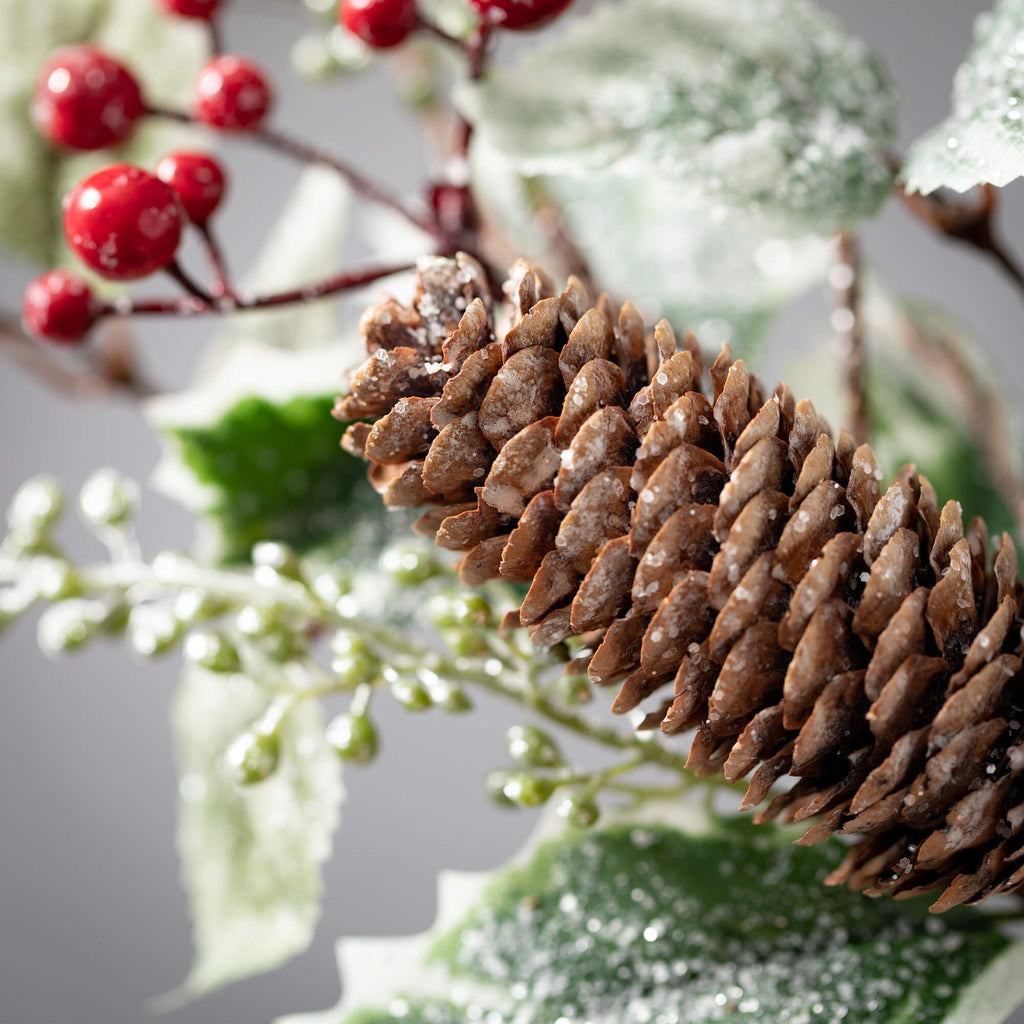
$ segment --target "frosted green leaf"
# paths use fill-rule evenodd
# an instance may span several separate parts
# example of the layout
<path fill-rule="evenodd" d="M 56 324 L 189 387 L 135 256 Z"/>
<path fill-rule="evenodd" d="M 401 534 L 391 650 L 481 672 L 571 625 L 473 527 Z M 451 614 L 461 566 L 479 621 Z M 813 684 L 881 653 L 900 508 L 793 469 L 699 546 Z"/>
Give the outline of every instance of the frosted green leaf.
<path fill-rule="evenodd" d="M 339 448 L 344 426 L 330 416 L 336 391 L 342 387 L 344 371 L 360 360 L 354 342 L 296 351 L 249 343 L 240 343 L 229 349 L 217 370 L 190 390 L 150 402 L 146 413 L 166 441 L 165 454 L 155 476 L 159 489 L 199 512 L 206 530 L 199 543 L 204 556 L 223 561 L 245 561 L 255 543 L 264 540 L 284 541 L 301 551 L 331 544 L 340 551 L 369 546 L 381 538 L 383 514 L 379 500 L 367 482 L 363 463 Z"/>
<path fill-rule="evenodd" d="M 136 72 L 147 100 L 157 105 L 181 108 L 207 51 L 206 35 L 198 25 L 162 14 L 158 4 L 140 0 L 39 0 L 0 0 L 0 245 L 31 260 L 52 265 L 66 258 L 60 223 L 60 201 L 68 187 L 112 158 L 148 166 L 188 135 L 178 126 L 147 120 L 128 142 L 114 151 L 76 155 L 60 154 L 39 136 L 30 119 L 30 98 L 40 70 L 50 53 L 60 45 L 88 41 L 112 53 Z"/>
<path fill-rule="evenodd" d="M 872 900 L 844 889 L 823 887 L 822 879 L 845 855 L 838 841 L 811 848 L 793 847 L 790 833 L 741 820 L 718 824 L 700 835 L 661 823 L 622 824 L 588 834 L 570 833 L 537 849 L 527 863 L 497 873 L 454 929 L 441 923 L 430 940 L 378 940 L 344 957 L 346 965 L 379 965 L 376 1009 L 355 1009 L 350 998 L 328 1013 L 288 1018 L 280 1024 L 445 1024 L 471 1020 L 502 1024 L 566 1021 L 596 1024 L 646 1024 L 657 1020 L 688 1024 L 723 1021 L 903 1024 L 945 1024 L 970 1019 L 976 1024 L 999 1024 L 1024 993 L 1024 947 L 1012 944 L 983 913 L 968 910 L 932 918 L 925 901 Z M 975 1015 L 966 1019 L 959 1008 L 983 990 L 987 997 L 971 1004 Z M 366 978 L 354 984 L 365 997 Z M 997 977 L 1003 988 L 991 991 Z"/>
<path fill-rule="evenodd" d="M 275 691 L 268 685 L 246 677 L 209 673 L 191 666 L 187 671 L 175 702 L 173 720 L 181 772 L 178 844 L 194 925 L 195 962 L 182 990 L 164 999 L 191 998 L 242 977 L 273 968 L 308 947 L 320 912 L 321 867 L 329 855 L 342 795 L 339 762 L 324 740 L 324 720 L 315 700 L 300 704 L 287 717 L 281 731 L 281 757 L 276 771 L 264 782 L 242 788 L 229 779 L 223 764 L 226 748 L 265 711 Z"/>
<path fill-rule="evenodd" d="M 984 347 L 948 312 L 928 303 L 890 293 L 879 280 L 868 277 L 863 302 L 868 359 L 868 408 L 872 448 L 889 479 L 904 463 L 914 463 L 936 488 L 940 504 L 956 499 L 962 504 L 965 524 L 974 514 L 984 517 L 990 533 L 1015 529 L 1013 514 L 996 482 L 1000 473 L 1015 470 L 1013 433 L 998 372 L 984 354 Z M 824 347 L 785 370 L 783 375 L 796 393 L 810 399 L 835 427 L 847 421 L 838 359 Z"/>
<path fill-rule="evenodd" d="M 955 74 L 951 116 L 914 143 L 901 173 L 908 190 L 926 194 L 943 187 L 962 192 L 982 183 L 1003 186 L 1024 174 L 1024 2 L 1020 0 L 998 0 L 991 12 L 982 14 L 976 21 L 974 42 L 966 59 Z"/>
<path fill-rule="evenodd" d="M 877 213 L 892 183 L 886 160 L 894 136 L 895 94 L 878 61 L 834 20 L 801 0 L 632 0 L 602 7 L 531 50 L 517 63 L 502 68 L 484 83 L 462 92 L 462 105 L 485 139 L 514 159 L 521 174 L 587 177 L 597 174 L 677 182 L 690 210 L 740 210 L 797 231 L 830 232 Z"/>

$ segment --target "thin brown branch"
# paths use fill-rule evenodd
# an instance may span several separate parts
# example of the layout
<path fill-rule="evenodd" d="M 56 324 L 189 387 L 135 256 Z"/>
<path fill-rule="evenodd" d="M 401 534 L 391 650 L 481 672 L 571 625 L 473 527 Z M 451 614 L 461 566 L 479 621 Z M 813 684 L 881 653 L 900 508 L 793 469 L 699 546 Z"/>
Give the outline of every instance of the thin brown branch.
<path fill-rule="evenodd" d="M 122 325 L 112 323 L 101 330 L 95 346 L 72 361 L 66 362 L 42 345 L 34 342 L 22 331 L 13 317 L 0 312 L 0 351 L 30 376 L 54 392 L 75 399 L 105 399 L 119 393 L 138 399 L 154 394 L 154 390 L 139 374 L 134 365 L 131 342 Z"/>
<path fill-rule="evenodd" d="M 196 225 L 205 247 L 212 276 L 211 293 L 214 298 L 226 298 L 238 302 L 238 297 L 234 289 L 223 253 L 215 234 L 208 223 Z"/>
<path fill-rule="evenodd" d="M 836 259 L 828 275 L 834 302 L 831 321 L 842 360 L 847 404 L 847 422 L 858 444 L 869 441 L 869 424 L 866 373 L 867 356 L 860 309 L 859 282 L 860 271 L 859 248 L 855 236 L 845 231 L 838 234 L 836 241 Z"/>

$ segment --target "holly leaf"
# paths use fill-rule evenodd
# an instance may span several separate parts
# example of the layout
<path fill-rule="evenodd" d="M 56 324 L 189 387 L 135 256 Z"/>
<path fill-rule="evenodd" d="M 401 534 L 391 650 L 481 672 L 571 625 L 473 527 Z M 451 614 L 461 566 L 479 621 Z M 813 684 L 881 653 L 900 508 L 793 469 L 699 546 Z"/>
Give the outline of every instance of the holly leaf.
<path fill-rule="evenodd" d="M 1024 31 L 1024 2 L 1020 0 L 998 0 L 991 12 L 980 15 L 976 22 L 973 46 L 954 77 L 951 115 L 913 144 L 901 173 L 908 190 L 927 194 L 943 187 L 962 192 L 982 183 L 1004 186 L 1024 173 L 1024 64 L 1019 43 Z"/>
<path fill-rule="evenodd" d="M 862 302 L 867 350 L 867 396 L 871 443 L 881 466 L 890 477 L 904 463 L 914 463 L 935 487 L 941 505 L 952 499 L 962 504 L 965 521 L 976 514 L 984 518 L 990 532 L 1014 531 L 1016 523 L 1006 496 L 1017 473 L 1015 452 L 1016 425 L 1011 421 L 997 369 L 984 355 L 984 347 L 949 312 L 930 304 L 888 291 L 880 281 L 868 276 Z M 804 357 L 784 375 L 794 388 L 811 399 L 835 427 L 845 422 L 843 383 L 837 359 L 823 347 L 812 358 Z"/>
<path fill-rule="evenodd" d="M 454 928 L 424 938 L 344 949 L 345 966 L 362 968 L 355 987 L 364 994 L 377 974 L 376 1009 L 354 1009 L 350 998 L 328 1013 L 287 1018 L 278 1024 L 440 1024 L 482 1019 L 494 1024 L 517 1021 L 588 1021 L 594 1024 L 637 1024 L 661 1019 L 690 1024 L 718 1021 L 871 1021 L 877 1024 L 951 1024 L 962 1019 L 968 997 L 974 1024 L 1000 1024 L 1024 994 L 1024 944 L 1012 944 L 983 913 L 965 910 L 931 918 L 925 901 L 872 900 L 842 888 L 825 888 L 822 879 L 844 858 L 844 847 L 836 840 L 811 848 L 793 846 L 790 833 L 740 820 L 720 823 L 699 834 L 662 821 L 618 825 L 587 834 L 569 832 L 534 851 L 525 864 L 498 872 L 479 896 L 479 885 L 470 887 L 470 908 Z M 418 981 L 398 974 L 418 962 Z"/>
<path fill-rule="evenodd" d="M 164 998 L 166 1005 L 202 994 L 243 977 L 275 967 L 308 947 L 320 912 L 321 866 L 328 859 L 342 795 L 339 761 L 324 739 L 323 716 L 315 700 L 303 702 L 289 713 L 281 729 L 279 766 L 267 780 L 244 788 L 235 784 L 224 769 L 224 754 L 230 743 L 264 713 L 275 692 L 272 686 L 247 676 L 215 674 L 192 667 L 187 670 L 174 705 L 173 722 L 181 771 L 178 846 L 194 924 L 195 963 L 181 990 Z"/>
<path fill-rule="evenodd" d="M 886 159 L 894 138 L 896 93 L 876 58 L 829 17 L 801 0 L 737 0 L 727 5 L 708 0 L 632 0 L 627 4 L 607 4 L 461 94 L 461 105 L 485 140 L 509 156 L 524 175 L 562 175 L 584 179 L 598 175 L 675 183 L 689 210 L 751 214 L 788 231 L 829 233 L 878 212 L 892 183 Z"/>
<path fill-rule="evenodd" d="M 99 166 L 118 159 L 147 166 L 187 136 L 180 127 L 148 119 L 127 143 L 115 150 L 89 154 L 59 153 L 38 134 L 30 118 L 31 96 L 42 65 L 53 50 L 68 43 L 91 42 L 113 54 L 136 72 L 148 102 L 179 108 L 207 52 L 207 38 L 199 25 L 162 14 L 157 3 L 116 0 L 48 0 L 36 4 L 17 0 L 0 0 L 0 171 L 0 244 L 32 261 L 54 265 L 68 258 L 60 223 L 60 201 L 69 187 Z"/>
<path fill-rule="evenodd" d="M 365 464 L 339 448 L 345 427 L 329 414 L 346 370 L 360 359 L 355 345 L 341 344 L 294 352 L 255 344 L 238 344 L 227 353 L 217 372 L 184 393 L 151 401 L 146 414 L 166 440 L 165 454 L 154 479 L 159 489 L 199 512 L 206 528 L 200 544 L 204 556 L 224 562 L 245 561 L 255 543 L 266 539 L 286 542 L 302 552 L 329 544 L 340 553 L 373 545 L 383 534 L 381 503 L 366 481 Z"/>

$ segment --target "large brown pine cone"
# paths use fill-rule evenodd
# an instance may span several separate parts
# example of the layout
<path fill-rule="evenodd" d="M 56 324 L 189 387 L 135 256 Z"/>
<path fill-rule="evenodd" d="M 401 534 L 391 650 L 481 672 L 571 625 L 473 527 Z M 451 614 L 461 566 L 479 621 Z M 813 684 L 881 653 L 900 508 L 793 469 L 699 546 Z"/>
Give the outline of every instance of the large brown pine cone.
<path fill-rule="evenodd" d="M 797 402 L 784 384 L 771 394 L 725 349 L 708 371 L 711 399 L 702 392 L 701 352 L 691 337 L 680 346 L 665 321 L 649 337 L 635 308 L 592 299 L 575 279 L 558 295 L 545 275 L 520 262 L 506 288 L 513 326 L 497 340 L 486 277 L 470 257 L 424 260 L 412 307 L 389 300 L 366 313 L 362 325 L 369 354 L 335 413 L 351 425 L 342 444 L 371 461 L 370 476 L 389 506 L 431 506 L 418 525 L 444 548 L 462 551 L 461 578 L 472 585 L 497 576 L 531 583 L 516 620 L 542 646 L 585 633 L 594 652 L 574 665 L 598 684 L 621 684 L 613 709 L 620 713 L 667 692 L 645 723 L 672 734 L 695 729 L 688 762 L 695 771 L 751 779 L 743 806 L 758 805 L 787 773 L 797 781 L 770 802 L 759 818 L 817 819 L 800 842 L 816 843 L 834 832 L 862 837 L 829 881 L 901 897 L 941 887 L 937 911 L 1024 886 L 1024 701 L 1016 551 L 1005 533 L 989 569 L 984 522 L 975 518 L 965 532 L 956 501 L 940 509 L 932 485 L 907 465 L 884 492 L 873 452 L 842 430 L 836 439 L 808 401 Z"/>

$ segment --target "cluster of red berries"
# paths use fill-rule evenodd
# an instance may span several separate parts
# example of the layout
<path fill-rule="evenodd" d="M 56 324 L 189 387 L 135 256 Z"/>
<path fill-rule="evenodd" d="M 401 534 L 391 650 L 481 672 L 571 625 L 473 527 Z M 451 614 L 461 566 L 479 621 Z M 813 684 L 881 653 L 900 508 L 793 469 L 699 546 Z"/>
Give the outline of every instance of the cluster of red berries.
<path fill-rule="evenodd" d="M 379 49 L 391 48 L 400 44 L 421 24 L 418 14 L 415 0 L 341 0 L 338 11 L 339 23 L 371 47 Z M 539 27 L 554 19 L 568 7 L 573 0 L 471 0 L 483 23 L 490 28 L 525 30 Z"/>
<path fill-rule="evenodd" d="M 163 158 L 154 174 L 122 162 L 101 169 L 73 187 L 62 203 L 64 232 L 71 249 L 83 263 L 104 278 L 123 282 L 144 277 L 172 265 L 187 221 L 203 228 L 222 200 L 226 181 L 220 164 L 205 153 L 179 152 Z M 132 71 L 109 54 L 85 44 L 65 47 L 54 53 L 41 72 L 33 98 L 32 115 L 41 134 L 57 147 L 87 151 L 115 146 L 130 137 L 139 119 L 152 112 Z M 267 76 L 256 64 L 241 56 L 218 53 L 203 67 L 196 80 L 191 109 L 192 120 L 223 131 L 257 131 L 269 112 L 273 97 Z M 52 270 L 35 279 L 24 292 L 23 319 L 27 330 L 40 337 L 69 344 L 80 341 L 105 309 L 82 278 L 66 271 Z M 370 46 L 380 49 L 398 46 L 421 24 L 415 0 L 339 0 L 338 22 Z M 520 30 L 541 26 L 564 11 L 572 0 L 471 0 L 484 27 Z M 167 13 L 211 23 L 222 0 L 158 0 Z M 444 186 L 432 196 L 437 220 L 458 220 L 468 201 L 462 189 Z"/>

